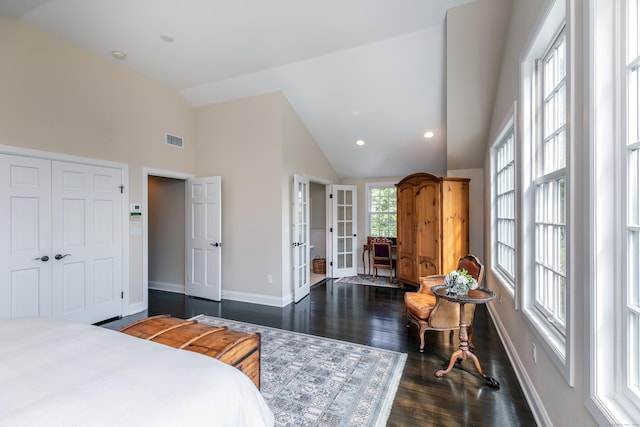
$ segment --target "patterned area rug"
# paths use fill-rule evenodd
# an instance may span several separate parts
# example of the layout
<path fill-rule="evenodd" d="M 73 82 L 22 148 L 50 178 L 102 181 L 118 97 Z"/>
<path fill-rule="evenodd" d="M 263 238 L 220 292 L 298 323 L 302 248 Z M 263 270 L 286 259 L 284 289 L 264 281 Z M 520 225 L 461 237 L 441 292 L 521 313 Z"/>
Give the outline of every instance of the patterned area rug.
<path fill-rule="evenodd" d="M 388 276 L 376 277 L 375 282 L 372 279 L 371 275 L 365 275 L 361 274 L 357 276 L 339 278 L 335 283 L 358 284 L 356 285 L 376 286 L 383 287 L 400 288 L 399 282 L 394 278 L 392 283 L 389 283 L 389 279 Z"/>
<path fill-rule="evenodd" d="M 405 363 L 407 355 L 402 353 L 268 327 L 203 315 L 191 319 L 213 326 L 227 326 L 231 329 L 247 332 L 259 332 L 261 336 L 261 393 L 274 413 L 277 426 L 382 426 L 386 424 Z"/>

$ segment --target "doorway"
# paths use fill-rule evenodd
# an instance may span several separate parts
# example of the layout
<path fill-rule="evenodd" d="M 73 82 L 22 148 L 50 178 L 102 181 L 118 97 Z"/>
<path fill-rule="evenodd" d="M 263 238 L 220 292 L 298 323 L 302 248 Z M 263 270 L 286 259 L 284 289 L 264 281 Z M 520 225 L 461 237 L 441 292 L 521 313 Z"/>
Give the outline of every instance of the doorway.
<path fill-rule="evenodd" d="M 221 181 L 219 176 L 195 178 L 193 176 L 174 172 L 143 168 L 143 208 L 141 233 L 142 237 L 143 269 L 143 306 L 148 308 L 148 289 L 162 290 L 191 296 L 220 301 L 221 297 L 221 260 L 222 244 L 220 239 L 221 233 Z"/>
<path fill-rule="evenodd" d="M 310 256 L 311 260 L 310 283 L 311 286 L 320 282 L 326 278 L 327 245 L 327 241 L 326 188 L 326 184 L 310 181 L 309 189 L 310 209 Z"/>
<path fill-rule="evenodd" d="M 185 294 L 185 250 L 185 232 L 186 228 L 185 205 L 185 179 L 148 175 L 148 201 L 148 288 L 153 289 Z"/>

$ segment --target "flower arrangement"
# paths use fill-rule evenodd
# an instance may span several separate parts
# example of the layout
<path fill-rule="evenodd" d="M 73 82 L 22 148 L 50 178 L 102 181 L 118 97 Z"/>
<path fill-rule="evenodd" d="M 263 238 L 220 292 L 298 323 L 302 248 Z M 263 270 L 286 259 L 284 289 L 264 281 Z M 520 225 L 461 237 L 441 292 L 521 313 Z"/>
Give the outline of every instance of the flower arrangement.
<path fill-rule="evenodd" d="M 478 288 L 478 282 L 464 269 L 459 270 L 455 270 L 451 272 L 445 276 L 445 283 L 448 287 L 448 293 L 455 295 L 466 295 L 469 290 Z"/>

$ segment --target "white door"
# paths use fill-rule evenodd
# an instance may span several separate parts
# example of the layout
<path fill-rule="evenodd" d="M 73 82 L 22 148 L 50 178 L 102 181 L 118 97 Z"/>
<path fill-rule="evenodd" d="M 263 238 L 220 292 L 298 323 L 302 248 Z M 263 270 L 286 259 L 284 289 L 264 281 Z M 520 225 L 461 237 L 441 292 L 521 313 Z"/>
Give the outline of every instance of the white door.
<path fill-rule="evenodd" d="M 357 186 L 337 185 L 333 185 L 332 188 L 332 259 L 333 277 L 357 276 Z"/>
<path fill-rule="evenodd" d="M 0 318 L 9 318 L 31 316 L 51 316 L 51 268 L 53 259 L 51 252 L 51 183 L 51 161 L 19 156 L 0 154 Z"/>
<path fill-rule="evenodd" d="M 218 301 L 221 301 L 221 254 L 222 250 L 221 233 L 221 177 L 207 177 L 190 179 L 187 182 L 187 243 L 186 294 L 192 296 Z"/>
<path fill-rule="evenodd" d="M 123 270 L 122 261 L 122 177 L 120 169 L 54 161 L 52 165 L 52 204 L 53 238 L 51 259 L 53 272 L 53 315 L 71 320 L 92 323 L 122 315 Z"/>
<path fill-rule="evenodd" d="M 294 175 L 293 193 L 292 234 L 292 248 L 293 254 L 292 258 L 294 291 L 294 299 L 296 303 L 310 293 L 310 267 L 309 263 L 310 251 L 309 244 L 310 226 L 309 221 L 310 217 L 309 208 L 309 179 L 298 175 Z"/>

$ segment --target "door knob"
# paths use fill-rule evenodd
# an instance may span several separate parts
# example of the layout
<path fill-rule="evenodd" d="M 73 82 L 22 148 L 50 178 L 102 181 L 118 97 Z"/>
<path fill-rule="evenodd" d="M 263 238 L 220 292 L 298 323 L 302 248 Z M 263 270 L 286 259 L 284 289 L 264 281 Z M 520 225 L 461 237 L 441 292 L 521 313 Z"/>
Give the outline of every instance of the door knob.
<path fill-rule="evenodd" d="M 57 260 L 63 259 L 64 258 L 68 256 L 71 256 L 71 254 L 63 254 L 65 255 L 59 254 L 57 254 L 53 257 Z"/>
<path fill-rule="evenodd" d="M 211 243 L 211 246 L 218 247 L 222 246 L 220 245 L 222 244 L 217 242 L 215 243 Z"/>
<path fill-rule="evenodd" d="M 33 260 L 38 260 L 43 262 L 47 262 L 49 259 L 49 257 L 45 255 L 46 256 L 38 257 L 40 258 L 36 258 Z"/>

